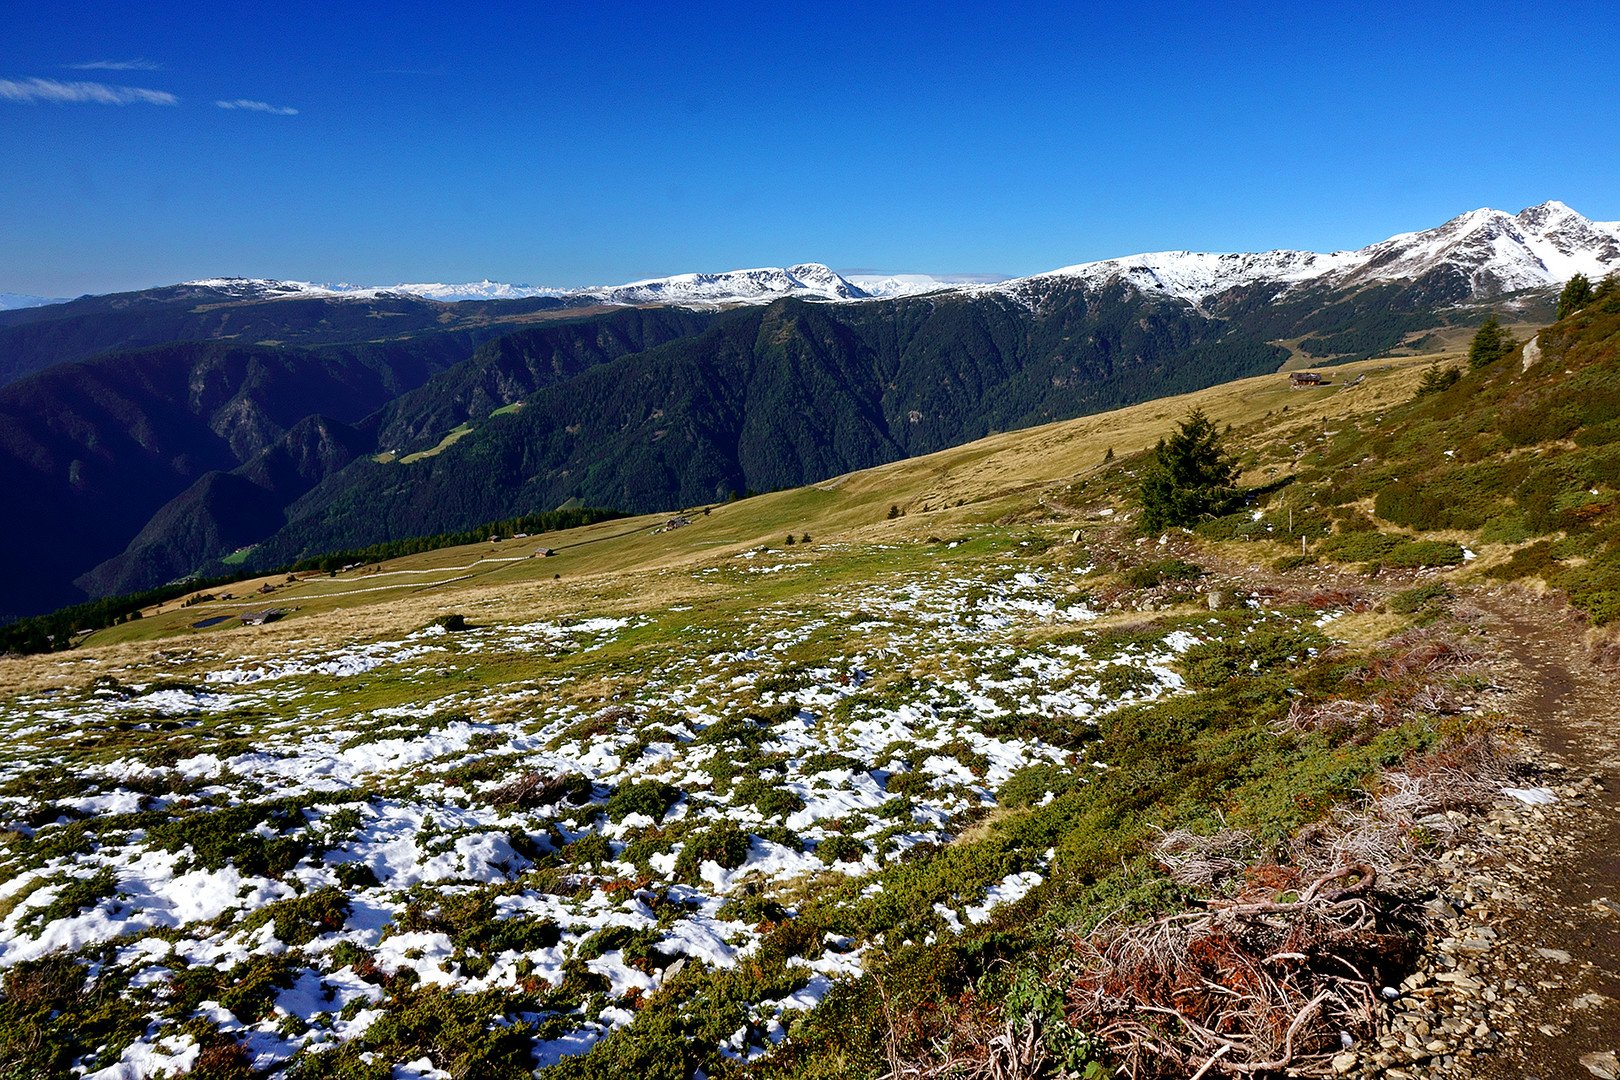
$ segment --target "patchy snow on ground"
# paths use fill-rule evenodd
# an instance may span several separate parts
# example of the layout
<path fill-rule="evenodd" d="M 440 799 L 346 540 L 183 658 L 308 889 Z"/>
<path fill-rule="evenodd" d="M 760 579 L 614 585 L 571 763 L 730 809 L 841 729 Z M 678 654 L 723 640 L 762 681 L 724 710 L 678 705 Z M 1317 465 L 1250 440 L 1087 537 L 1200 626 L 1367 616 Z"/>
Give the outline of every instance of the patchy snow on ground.
<path fill-rule="evenodd" d="M 301 1052 L 331 1052 L 367 1031 L 402 977 L 463 993 L 563 985 L 587 971 L 606 985 L 545 1022 L 534 1044 L 540 1065 L 578 1053 L 634 1018 L 641 996 L 657 992 L 677 962 L 725 968 L 758 949 L 766 919 L 739 906 L 741 896 L 790 895 L 796 882 L 868 879 L 920 844 L 947 843 L 1018 771 L 1034 764 L 1070 768 L 1082 779 L 1106 764 L 1044 741 L 1041 733 L 1089 727 L 1117 708 L 1182 692 L 1173 664 L 1203 638 L 1185 628 L 1100 649 L 1085 628 L 1099 616 L 1072 593 L 1073 577 L 996 565 L 972 576 L 945 563 L 760 604 L 734 619 L 675 604 L 662 617 L 674 643 L 644 665 L 625 637 L 652 619 L 590 612 L 577 619 L 489 625 L 450 635 L 437 626 L 393 640 L 314 644 L 271 658 L 177 657 L 174 684 L 149 681 L 164 672 L 103 671 L 84 693 L 17 695 L 0 718 L 11 748 L 0 767 L 0 868 L 0 968 L 54 954 L 78 955 L 152 1009 L 149 1028 L 89 1077 L 149 1077 L 188 1069 L 200 1052 L 173 1007 L 182 973 L 203 965 L 228 984 L 253 963 L 283 962 L 286 971 L 260 1012 L 202 996 L 190 1010 L 251 1048 L 257 1067 L 277 1067 Z M 782 1038 L 787 1013 L 813 1007 L 838 979 L 860 973 L 866 941 L 844 941 L 790 962 L 804 982 L 787 995 L 751 1005 L 753 1021 L 722 1047 L 730 1057 L 756 1057 Z M 1042 874 L 1026 869 L 935 906 L 941 926 L 960 933 L 1042 884 Z M 682 860 L 688 844 L 735 826 L 747 839 L 731 858 Z M 803 562 L 727 562 L 718 582 L 800 571 Z M 395 1062 L 395 1076 L 446 1076 L 426 1059 Z M 638 676 L 623 692 L 584 693 L 627 672 Z M 325 921 L 300 906 L 337 897 Z M 620 807 L 637 784 L 656 794 Z M 487 901 L 477 918 L 453 912 Z"/>

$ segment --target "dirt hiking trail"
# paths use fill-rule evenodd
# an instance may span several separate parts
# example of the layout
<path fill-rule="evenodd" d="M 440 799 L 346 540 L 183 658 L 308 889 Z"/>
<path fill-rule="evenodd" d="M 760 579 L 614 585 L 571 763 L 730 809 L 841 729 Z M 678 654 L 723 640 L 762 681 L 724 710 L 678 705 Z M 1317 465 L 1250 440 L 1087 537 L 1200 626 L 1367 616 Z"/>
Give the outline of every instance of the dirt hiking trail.
<path fill-rule="evenodd" d="M 1529 962 L 1520 978 L 1532 990 L 1518 998 L 1517 1030 L 1509 1028 L 1496 1054 L 1473 1059 L 1474 1074 L 1483 1078 L 1553 1080 L 1557 1078 L 1620 1077 L 1620 843 L 1620 670 L 1597 664 L 1585 640 L 1585 624 L 1563 605 L 1515 590 L 1499 590 L 1467 596 L 1500 662 L 1489 674 L 1506 691 L 1504 711 L 1544 752 L 1531 760 L 1546 776 L 1531 782 L 1556 784 L 1595 778 L 1584 813 L 1558 815 L 1571 851 L 1549 856 L 1526 885 L 1532 901 L 1526 910 L 1502 911 L 1498 933 L 1523 947 Z"/>

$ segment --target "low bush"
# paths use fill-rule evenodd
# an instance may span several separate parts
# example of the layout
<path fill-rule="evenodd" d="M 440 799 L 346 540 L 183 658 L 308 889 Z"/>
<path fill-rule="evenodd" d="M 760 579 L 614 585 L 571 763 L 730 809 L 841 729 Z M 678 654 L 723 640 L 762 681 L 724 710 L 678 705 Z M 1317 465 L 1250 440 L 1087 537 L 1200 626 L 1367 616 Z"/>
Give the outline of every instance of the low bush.
<path fill-rule="evenodd" d="M 96 906 L 100 901 L 116 894 L 117 876 L 110 868 L 103 868 L 88 878 L 70 878 L 64 881 L 51 901 L 47 905 L 26 908 L 18 920 L 19 927 L 26 927 L 31 937 L 38 938 L 51 922 L 76 916 L 83 910 Z"/>
<path fill-rule="evenodd" d="M 1464 560 L 1464 551 L 1461 545 L 1448 541 L 1419 540 L 1403 542 L 1387 553 L 1383 560 L 1387 566 L 1409 568 L 1462 564 Z"/>
<path fill-rule="evenodd" d="M 750 838 L 734 822 L 726 821 L 687 836 L 676 862 L 675 875 L 678 880 L 694 883 L 699 882 L 702 862 L 712 861 L 727 869 L 735 869 L 746 861 L 750 847 Z"/>
<path fill-rule="evenodd" d="M 833 835 L 823 839 L 816 845 L 815 852 L 822 862 L 830 865 L 835 862 L 858 862 L 864 857 L 866 850 L 865 845 L 855 838 L 843 835 Z"/>
<path fill-rule="evenodd" d="M 1116 699 L 1128 693 L 1141 693 L 1154 685 L 1157 680 L 1150 671 L 1129 664 L 1115 663 L 1104 666 L 1098 673 L 1099 692 L 1107 698 Z"/>
<path fill-rule="evenodd" d="M 1390 610 L 1398 614 L 1411 614 L 1435 606 L 1453 595 L 1445 583 L 1431 582 L 1396 594 L 1389 601 Z"/>
<path fill-rule="evenodd" d="M 1182 663 L 1189 684 L 1200 687 L 1216 687 L 1236 678 L 1268 672 L 1308 659 L 1312 651 L 1327 647 L 1329 641 L 1319 633 L 1306 627 L 1280 627 L 1263 624 L 1255 627 L 1240 640 L 1215 640 L 1194 645 L 1183 654 Z"/>
<path fill-rule="evenodd" d="M 392 1063 L 425 1059 L 450 1075 L 488 1080 L 528 1080 L 533 1070 L 531 1023 L 502 1015 L 507 1002 L 502 992 L 459 993 L 443 987 L 411 987 L 398 989 L 390 1009 L 377 1017 L 362 1035 L 337 1047 L 325 1047 L 319 1052 L 301 1051 L 285 1073 L 290 1080 L 383 1080 L 393 1074 Z"/>
<path fill-rule="evenodd" d="M 569 864 L 598 866 L 612 858 L 612 850 L 610 842 L 600 834 L 591 833 L 576 840 L 564 848 L 563 857 Z"/>
<path fill-rule="evenodd" d="M 608 799 L 606 810 L 609 819 L 617 824 L 631 814 L 645 815 L 655 821 L 661 820 L 667 811 L 680 799 L 682 792 L 675 786 L 656 780 L 646 780 L 618 786 Z"/>
<path fill-rule="evenodd" d="M 909 771 L 890 774 L 886 782 L 886 790 L 898 794 L 913 797 L 923 796 L 932 790 L 934 778 L 932 774 L 920 771 Z"/>
<path fill-rule="evenodd" d="M 1175 558 L 1170 558 L 1131 568 L 1123 572 L 1121 576 L 1122 583 L 1133 588 L 1146 588 L 1169 582 L 1194 580 L 1203 575 L 1204 571 L 1201 567 Z"/>
<path fill-rule="evenodd" d="M 173 853 L 190 846 L 192 855 L 177 865 L 177 874 L 192 865 L 216 872 L 231 863 L 243 874 L 278 877 L 293 867 L 313 849 L 308 835 L 288 835 L 284 830 L 301 829 L 305 823 L 299 801 L 192 810 L 147 830 L 147 845 Z M 267 838 L 255 830 L 266 823 L 278 833 Z"/>
<path fill-rule="evenodd" d="M 247 935 L 273 922 L 275 937 L 285 945 L 302 946 L 325 934 L 341 931 L 352 908 L 342 888 L 325 887 L 303 895 L 271 903 L 250 913 L 241 924 L 241 933 Z"/>
<path fill-rule="evenodd" d="M 1084 778 L 1058 764 L 1035 764 L 1016 769 L 996 792 L 997 802 L 1004 807 L 1015 808 L 1027 807 L 1041 801 L 1049 793 L 1055 797 L 1066 794 L 1084 784 Z"/>
<path fill-rule="evenodd" d="M 804 809 L 804 800 L 794 792 L 778 784 L 752 777 L 737 784 L 733 792 L 734 802 L 753 804 L 765 818 L 784 817 Z"/>

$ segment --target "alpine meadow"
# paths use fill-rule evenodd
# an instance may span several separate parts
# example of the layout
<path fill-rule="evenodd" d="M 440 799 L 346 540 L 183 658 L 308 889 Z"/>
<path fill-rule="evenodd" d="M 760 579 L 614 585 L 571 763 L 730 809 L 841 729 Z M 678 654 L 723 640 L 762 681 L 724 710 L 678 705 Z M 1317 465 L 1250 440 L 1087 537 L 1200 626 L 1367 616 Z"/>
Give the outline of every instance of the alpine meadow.
<path fill-rule="evenodd" d="M 1 1080 L 1620 1080 L 1620 250 L 1610 12 L 1583 0 L 1535 18 L 1499 3 L 1290 9 L 1023 4 L 1000 8 L 493 7 L 488 10 L 19 10 L 0 50 L 0 462 L 0 984 Z"/>

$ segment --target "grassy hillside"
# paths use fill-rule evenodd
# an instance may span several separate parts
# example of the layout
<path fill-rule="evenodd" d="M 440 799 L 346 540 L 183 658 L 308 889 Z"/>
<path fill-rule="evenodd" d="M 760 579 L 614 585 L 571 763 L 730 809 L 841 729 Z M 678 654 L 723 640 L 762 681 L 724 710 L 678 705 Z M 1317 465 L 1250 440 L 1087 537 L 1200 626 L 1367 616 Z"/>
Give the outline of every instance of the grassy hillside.
<path fill-rule="evenodd" d="M 1429 370 L 1466 364 L 1458 354 L 1336 367 L 1331 386 L 1295 392 L 1276 374 L 976 442 L 799 488 L 527 538 L 435 550 L 347 570 L 233 584 L 234 597 L 176 599 L 55 656 L 3 660 L 0 869 L 0 1064 L 47 1078 L 139 1059 L 220 1077 L 276 1066 L 296 1077 L 384 1078 L 421 1059 L 453 1076 L 876 1077 L 901 1069 L 987 1068 L 1002 1036 L 1026 1040 L 1053 1076 L 1259 1075 L 1331 1071 L 1342 1031 L 1373 1044 L 1376 992 L 1412 971 L 1425 922 L 1400 867 L 1431 867 L 1452 842 L 1448 814 L 1491 803 L 1491 685 L 1477 666 L 1486 645 L 1447 612 L 1446 595 L 1488 575 L 1537 569 L 1570 593 L 1608 557 L 1600 430 L 1614 419 L 1593 406 L 1613 371 L 1613 315 L 1598 309 L 1547 330 L 1529 367 L 1516 355 L 1414 400 Z M 1255 490 L 1243 513 L 1152 538 L 1134 531 L 1134 490 L 1145 453 L 1195 405 L 1218 422 Z M 1223 1003 L 1168 996 L 1189 970 L 1142 961 L 1123 982 L 1103 975 L 1147 928 L 1168 935 L 1242 903 L 1278 923 L 1240 942 L 1204 936 L 1210 981 L 1297 954 L 1267 1007 L 1223 1014 L 1240 1052 L 1198 1042 Z M 1544 468 L 1600 491 L 1538 500 Z M 200 622 L 272 607 L 287 613 L 266 626 Z M 1178 1019 L 1143 1028 L 1139 1003 L 1176 1002 Z"/>

